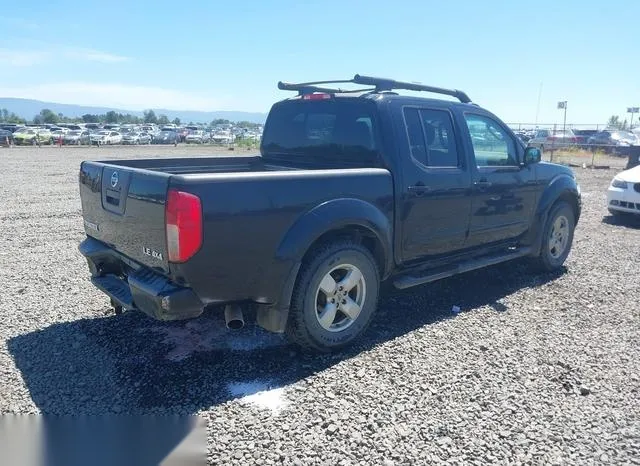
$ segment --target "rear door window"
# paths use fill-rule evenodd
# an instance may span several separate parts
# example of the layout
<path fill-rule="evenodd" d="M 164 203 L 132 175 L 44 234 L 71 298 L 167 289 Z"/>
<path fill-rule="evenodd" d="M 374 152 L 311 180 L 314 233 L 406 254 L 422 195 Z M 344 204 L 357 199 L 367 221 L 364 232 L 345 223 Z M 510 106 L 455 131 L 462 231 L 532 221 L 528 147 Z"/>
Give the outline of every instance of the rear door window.
<path fill-rule="evenodd" d="M 460 166 L 451 117 L 447 111 L 433 109 L 404 107 L 404 117 L 412 156 L 417 162 L 430 168 L 454 168 Z"/>
<path fill-rule="evenodd" d="M 309 159 L 317 161 L 336 161 L 355 166 L 377 166 L 379 161 L 376 132 L 377 131 L 373 103 L 358 98 L 332 99 L 313 101 L 296 100 L 283 102 L 274 106 L 269 115 L 263 135 L 262 154 L 266 159 L 283 160 Z"/>

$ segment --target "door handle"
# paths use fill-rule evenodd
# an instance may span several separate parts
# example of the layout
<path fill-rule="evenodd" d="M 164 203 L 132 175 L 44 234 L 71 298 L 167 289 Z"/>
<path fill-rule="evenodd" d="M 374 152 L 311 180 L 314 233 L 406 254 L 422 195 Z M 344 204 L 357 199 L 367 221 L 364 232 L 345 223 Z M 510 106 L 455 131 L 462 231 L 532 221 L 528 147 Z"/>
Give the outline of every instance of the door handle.
<path fill-rule="evenodd" d="M 418 183 L 414 185 L 410 185 L 408 188 L 408 191 L 413 193 L 416 195 L 421 195 L 429 191 L 431 189 L 430 188 L 422 183 Z"/>
<path fill-rule="evenodd" d="M 474 186 L 478 187 L 479 188 L 487 188 L 492 186 L 492 183 L 489 181 L 485 180 L 482 180 L 474 182 Z"/>

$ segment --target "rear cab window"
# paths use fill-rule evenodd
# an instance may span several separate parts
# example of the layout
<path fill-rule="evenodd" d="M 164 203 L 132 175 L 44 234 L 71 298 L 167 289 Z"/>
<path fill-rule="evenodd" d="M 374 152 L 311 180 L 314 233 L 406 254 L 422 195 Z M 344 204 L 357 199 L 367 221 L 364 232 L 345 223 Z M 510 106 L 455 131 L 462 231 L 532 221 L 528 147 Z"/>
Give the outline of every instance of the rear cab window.
<path fill-rule="evenodd" d="M 264 159 L 268 161 L 354 167 L 376 167 L 381 166 L 378 142 L 375 104 L 366 99 L 355 98 L 335 98 L 320 100 L 292 100 L 280 102 L 273 107 L 266 122 L 261 147 L 261 153 Z"/>

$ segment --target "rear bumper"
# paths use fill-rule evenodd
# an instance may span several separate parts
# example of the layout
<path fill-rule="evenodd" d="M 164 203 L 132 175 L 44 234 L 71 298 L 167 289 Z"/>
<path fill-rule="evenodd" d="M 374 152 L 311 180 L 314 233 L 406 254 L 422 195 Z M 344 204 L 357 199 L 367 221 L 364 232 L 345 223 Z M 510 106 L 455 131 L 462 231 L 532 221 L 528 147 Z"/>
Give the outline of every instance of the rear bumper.
<path fill-rule="evenodd" d="M 204 305 L 191 288 L 179 286 L 163 276 L 137 263 L 115 251 L 105 244 L 89 237 L 80 244 L 79 249 L 81 253 L 87 260 L 92 276 L 91 280 L 93 284 L 107 295 L 117 304 L 128 310 L 139 310 L 151 317 L 160 320 L 180 320 L 193 318 L 199 316 L 203 311 Z"/>

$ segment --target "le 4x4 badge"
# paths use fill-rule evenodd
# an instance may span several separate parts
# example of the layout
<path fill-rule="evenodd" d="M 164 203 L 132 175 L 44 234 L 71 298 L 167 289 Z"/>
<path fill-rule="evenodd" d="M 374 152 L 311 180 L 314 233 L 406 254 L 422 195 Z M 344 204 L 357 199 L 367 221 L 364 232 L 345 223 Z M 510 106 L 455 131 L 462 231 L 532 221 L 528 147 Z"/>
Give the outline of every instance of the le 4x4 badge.
<path fill-rule="evenodd" d="M 154 258 L 159 260 L 163 260 L 163 256 L 162 253 L 158 252 L 147 247 L 143 246 L 142 248 L 143 254 Z"/>

